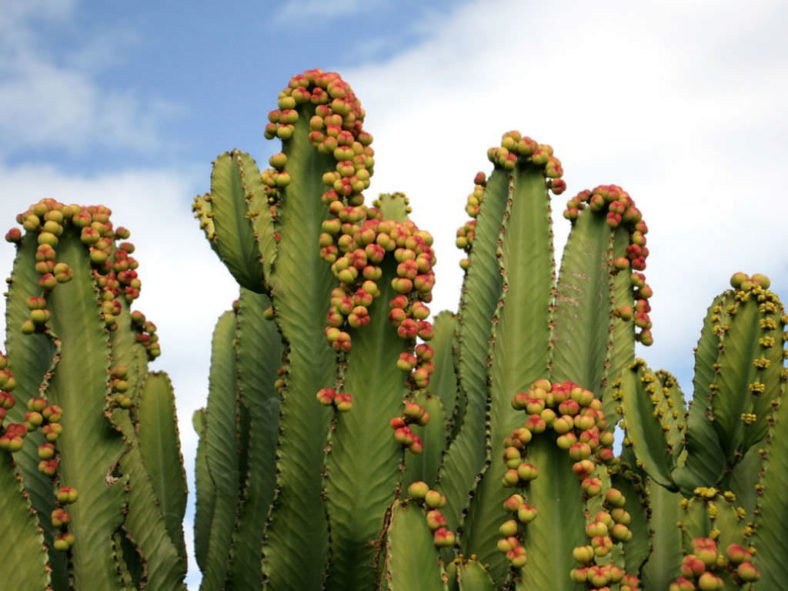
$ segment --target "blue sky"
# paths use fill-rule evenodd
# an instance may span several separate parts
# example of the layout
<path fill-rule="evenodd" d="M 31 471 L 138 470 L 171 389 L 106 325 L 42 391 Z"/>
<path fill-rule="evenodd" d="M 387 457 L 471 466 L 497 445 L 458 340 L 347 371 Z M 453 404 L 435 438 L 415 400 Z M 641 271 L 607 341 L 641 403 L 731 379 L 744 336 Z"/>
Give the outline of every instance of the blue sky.
<path fill-rule="evenodd" d="M 146 166 L 174 168 L 214 158 L 218 146 L 245 145 L 258 148 L 262 142 L 260 123 L 272 107 L 272 99 L 292 74 L 320 65 L 326 69 L 343 69 L 388 59 L 404 46 L 413 45 L 428 34 L 425 20 L 436 19 L 458 3 L 380 2 L 337 1 L 276 2 L 273 9 L 269 3 L 238 2 L 220 6 L 213 2 L 137 2 L 132 10 L 127 3 L 66 0 L 38 0 L 13 9 L 1 19 L 5 38 L 0 41 L 5 65 L 2 70 L 5 100 L 19 99 L 23 90 L 36 92 L 35 103 L 9 109 L 8 119 L 0 121 L 3 130 L 19 132 L 22 124 L 43 125 L 49 129 L 25 131 L 17 136 L 20 142 L 3 150 L 9 163 L 46 161 L 87 171 L 121 167 Z"/>
<path fill-rule="evenodd" d="M 339 71 L 351 84 L 367 110 L 367 127 L 375 137 L 376 167 L 370 194 L 401 189 L 411 197 L 416 221 L 435 235 L 439 260 L 434 310 L 456 307 L 461 276 L 453 234 L 466 218 L 462 208 L 475 171 L 490 169 L 484 153 L 506 130 L 517 129 L 553 147 L 564 165 L 569 194 L 607 182 L 622 185 L 636 200 L 648 223 L 655 346 L 639 352 L 654 366 L 674 371 L 690 395 L 692 356 L 705 308 L 735 270 L 770 274 L 775 291 L 788 298 L 788 252 L 785 231 L 788 142 L 788 44 L 782 29 L 788 20 L 788 5 L 777 0 L 742 2 L 691 0 L 570 2 L 479 0 L 433 2 L 357 0 L 257 3 L 241 0 L 220 6 L 216 2 L 32 0 L 6 3 L 0 14 L 0 216 L 10 228 L 15 214 L 43 196 L 78 203 L 105 203 L 114 210 L 116 222 L 132 229 L 144 287 L 138 306 L 159 325 L 163 354 L 156 366 L 171 373 L 176 386 L 187 467 L 191 472 L 196 442 L 188 419 L 206 396 L 209 339 L 216 318 L 235 298 L 236 289 L 190 217 L 191 197 L 207 190 L 211 160 L 222 151 L 238 146 L 263 161 L 279 148 L 261 137 L 267 113 L 291 75 L 316 67 Z M 192 286 L 178 310 L 166 303 L 180 289 L 184 275 Z M 9 271 L 14 249 L 0 243 L 0 267 Z M 569 225 L 556 214 L 556 243 L 560 251 Z"/>

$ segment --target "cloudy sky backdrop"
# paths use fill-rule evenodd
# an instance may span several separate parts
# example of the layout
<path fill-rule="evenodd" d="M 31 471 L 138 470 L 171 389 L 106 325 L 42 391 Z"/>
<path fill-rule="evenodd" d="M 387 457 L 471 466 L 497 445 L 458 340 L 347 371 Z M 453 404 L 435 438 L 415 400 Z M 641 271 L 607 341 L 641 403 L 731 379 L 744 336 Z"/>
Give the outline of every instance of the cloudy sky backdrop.
<path fill-rule="evenodd" d="M 132 3 L 67 0 L 5 1 L 0 12 L 0 224 L 10 228 L 17 213 L 44 196 L 84 204 L 102 203 L 113 209 L 115 223 L 131 228 L 144 287 L 137 306 L 159 325 L 163 354 L 154 367 L 170 372 L 176 388 L 184 450 L 191 485 L 196 442 L 189 417 L 205 401 L 211 332 L 216 319 L 237 295 L 236 287 L 208 246 L 190 213 L 191 197 L 208 189 L 211 159 L 234 146 L 249 151 L 261 164 L 279 148 L 261 137 L 267 114 L 291 75 L 316 67 L 338 71 L 354 88 L 367 110 L 366 128 L 375 136 L 376 166 L 370 195 L 399 189 L 411 197 L 416 222 L 434 234 L 439 261 L 434 310 L 456 308 L 461 277 L 453 236 L 466 217 L 462 207 L 476 171 L 491 169 L 484 155 L 505 130 L 516 129 L 554 147 L 564 166 L 569 195 L 600 184 L 619 183 L 633 196 L 648 222 L 655 346 L 638 352 L 652 365 L 676 372 L 689 396 L 694 347 L 706 307 L 735 270 L 768 273 L 777 292 L 788 298 L 788 253 L 785 232 L 788 143 L 788 4 L 775 0 L 720 2 L 699 0 L 583 1 L 470 0 L 452 1 L 321 0 L 229 3 L 144 0 Z M 0 269 L 10 273 L 13 247 L 0 243 Z M 557 247 L 562 247 L 569 224 L 556 214 Z M 190 583 L 195 589 L 200 577 L 191 564 Z M 563 209 L 564 195 L 553 207 Z"/>

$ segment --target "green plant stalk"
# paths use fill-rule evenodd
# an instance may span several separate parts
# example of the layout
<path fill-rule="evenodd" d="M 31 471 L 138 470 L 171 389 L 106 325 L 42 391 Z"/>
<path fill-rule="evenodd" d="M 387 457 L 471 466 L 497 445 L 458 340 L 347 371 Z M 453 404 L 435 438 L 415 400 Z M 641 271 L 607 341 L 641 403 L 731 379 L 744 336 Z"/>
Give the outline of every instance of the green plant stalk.
<path fill-rule="evenodd" d="M 507 189 L 507 207 L 499 240 L 502 244 L 499 260 L 504 282 L 502 293 L 493 322 L 493 341 L 490 351 L 490 388 L 488 457 L 494 459 L 484 474 L 463 527 L 462 543 L 465 554 L 476 553 L 484 563 L 490 562 L 494 580 L 500 582 L 506 575 L 506 563 L 494 544 L 499 536 L 495 516 L 500 515 L 501 505 L 507 494 L 500 484 L 504 466 L 497 460 L 503 453 L 503 440 L 522 420 L 512 409 L 510 401 L 513 393 L 526 390 L 530 384 L 547 373 L 549 332 L 548 322 L 553 276 L 552 246 L 549 225 L 549 206 L 542 171 L 534 166 L 513 171 Z M 511 262 L 516 253 L 529 253 L 528 259 L 515 266 Z"/>
<path fill-rule="evenodd" d="M 407 375 L 395 366 L 399 355 L 407 349 L 407 343 L 400 339 L 388 319 L 388 301 L 398 294 L 390 287 L 390 279 L 395 275 L 395 265 L 383 263 L 382 295 L 369 308 L 370 323 L 351 333 L 354 348 L 347 355 L 346 366 L 342 374 L 342 390 L 353 396 L 352 409 L 347 412 L 338 412 L 328 442 L 330 451 L 326 459 L 326 505 L 331 535 L 331 561 L 328 572 L 327 589 L 369 589 L 375 582 L 375 555 L 380 552 L 377 546 L 384 513 L 393 501 L 400 484 L 400 464 L 403 460 L 403 450 L 392 438 L 389 420 L 401 412 L 403 398 L 408 394 Z"/>
<path fill-rule="evenodd" d="M 131 576 L 137 586 L 142 584 L 143 576 L 146 584 L 158 589 L 182 589 L 187 560 L 181 522 L 186 508 L 187 491 L 179 442 L 172 390 L 167 375 L 148 373 L 146 352 L 143 346 L 135 341 L 133 330 L 118 328 L 110 334 L 112 368 L 126 368 L 128 389 L 125 393 L 133 403 L 133 414 L 120 406 L 109 411 L 112 423 L 123 435 L 127 450 L 120 459 L 118 470 L 128 478 L 128 512 L 123 526 L 124 534 L 120 539 L 127 557 L 134 557 L 140 567 Z M 124 302 L 118 324 L 126 327 L 132 324 L 128 306 Z"/>
<path fill-rule="evenodd" d="M 621 454 L 610 470 L 610 485 L 623 493 L 626 500 L 624 507 L 630 518 L 628 526 L 633 535 L 632 539 L 626 544 L 623 557 L 626 571 L 642 577 L 644 564 L 652 554 L 652 536 L 667 530 L 674 532 L 677 540 L 676 545 L 680 545 L 680 533 L 674 522 L 667 520 L 658 522 L 654 517 L 654 504 L 650 484 L 645 473 L 634 465 L 636 461 L 629 448 L 624 448 Z M 675 508 L 678 512 L 678 502 Z M 665 491 L 660 486 L 660 491 Z"/>
<path fill-rule="evenodd" d="M 444 587 L 436 551 L 433 545 L 433 537 L 425 522 L 422 510 L 416 505 L 396 500 L 392 507 L 390 521 L 387 527 L 386 536 L 385 572 L 381 588 L 390 591 L 417 589 L 428 591 L 443 591 Z"/>
<path fill-rule="evenodd" d="M 229 311 L 220 316 L 213 337 L 208 406 L 206 411 L 204 429 L 200 442 L 204 449 L 205 464 L 210 478 L 213 502 L 208 506 L 197 504 L 196 526 L 198 535 L 204 535 L 209 541 L 201 564 L 204 574 L 201 589 L 222 589 L 227 575 L 227 558 L 232 537 L 241 481 L 240 476 L 237 431 L 238 427 L 238 409 L 236 393 L 236 381 L 235 352 L 233 346 L 235 335 L 235 316 Z M 202 448 L 197 454 L 203 454 Z"/>
<path fill-rule="evenodd" d="M 462 510 L 465 506 L 468 492 L 474 488 L 476 476 L 482 471 L 487 453 L 485 429 L 488 393 L 487 364 L 491 324 L 502 289 L 502 279 L 496 259 L 496 244 L 508 197 L 508 175 L 503 170 L 494 172 L 484 183 L 476 183 L 476 192 L 483 195 L 475 226 L 476 230 L 469 256 L 470 263 L 466 270 L 457 322 L 457 371 L 461 396 L 467 403 L 462 424 L 446 455 L 439 474 L 439 483 L 448 500 L 445 514 L 450 528 L 455 529 L 460 523 Z"/>
<path fill-rule="evenodd" d="M 14 374 L 17 384 L 16 392 L 17 404 L 9 410 L 7 422 L 22 423 L 28 400 L 42 388 L 46 388 L 45 374 L 51 370 L 56 350 L 53 342 L 44 334 L 36 333 L 25 335 L 18 329 L 28 317 L 30 312 L 26 303 L 29 297 L 40 296 L 40 290 L 37 285 L 38 275 L 34 268 L 37 236 L 33 233 L 26 233 L 18 244 L 9 289 L 6 296 L 6 345 L 9 363 L 14 369 Z M 44 435 L 37 431 L 26 436 L 22 449 L 16 453 L 17 468 L 22 478 L 33 509 L 38 515 L 47 516 L 56 508 L 51 478 L 38 470 L 38 446 L 45 442 Z M 61 553 L 50 553 L 49 559 L 54 589 L 66 589 L 68 574 L 66 556 Z M 48 519 L 43 518 L 38 521 L 44 533 L 46 547 L 51 548 L 56 532 Z"/>
<path fill-rule="evenodd" d="M 336 374 L 336 354 L 325 341 L 324 328 L 329 301 L 327 295 L 335 283 L 330 270 L 319 256 L 317 248 L 303 248 L 303 244 L 317 244 L 322 222 L 327 216 L 327 207 L 319 202 L 322 186 L 321 174 L 333 168 L 329 157 L 316 153 L 307 140 L 308 118 L 305 111 L 296 124 L 296 131 L 283 148 L 289 162 L 288 171 L 293 181 L 284 191 L 279 209 L 279 231 L 281 236 L 270 280 L 278 326 L 288 347 L 288 378 L 281 405 L 280 432 L 288 435 L 280 438 L 277 453 L 277 485 L 274 501 L 277 510 L 270 513 L 263 550 L 264 557 L 263 568 L 270 589 L 303 589 L 319 587 L 328 553 L 328 530 L 321 498 L 324 446 L 330 418 L 314 400 L 315 391 L 334 382 Z"/>
<path fill-rule="evenodd" d="M 275 453 L 279 430 L 279 396 L 274 386 L 282 360 L 283 349 L 280 336 L 273 322 L 264 318 L 265 312 L 271 304 L 268 296 L 241 289 L 236 314 L 236 347 L 239 403 L 249 414 L 248 436 L 248 465 L 237 515 L 238 526 L 234 534 L 229 583 L 235 588 L 260 588 L 262 584 L 260 560 L 264 528 L 274 493 L 276 461 Z"/>

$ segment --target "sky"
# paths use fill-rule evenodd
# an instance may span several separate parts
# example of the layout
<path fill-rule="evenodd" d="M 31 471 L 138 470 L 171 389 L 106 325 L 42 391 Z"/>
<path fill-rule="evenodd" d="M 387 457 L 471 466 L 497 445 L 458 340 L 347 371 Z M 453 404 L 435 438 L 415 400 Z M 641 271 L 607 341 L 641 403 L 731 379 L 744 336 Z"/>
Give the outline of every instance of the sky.
<path fill-rule="evenodd" d="M 175 385 L 185 460 L 191 489 L 196 439 L 191 427 L 191 413 L 206 403 L 210 336 L 217 318 L 237 296 L 237 288 L 204 239 L 190 211 L 193 196 L 208 190 L 211 159 L 233 147 L 249 151 L 262 166 L 279 146 L 262 138 L 267 112 L 276 107 L 276 96 L 292 75 L 316 67 L 338 72 L 351 84 L 367 112 L 366 127 L 373 135 L 377 162 L 368 201 L 379 192 L 404 191 L 411 199 L 414 221 L 434 234 L 438 261 L 433 311 L 457 308 L 461 278 L 454 234 L 467 218 L 463 208 L 476 171 L 490 171 L 485 149 L 498 143 L 502 133 L 513 128 L 552 146 L 563 164 L 568 190 L 553 202 L 558 257 L 570 225 L 560 215 L 566 196 L 600 184 L 618 183 L 633 196 L 650 228 L 647 278 L 655 293 L 652 299 L 655 345 L 637 351 L 654 368 L 666 368 L 678 376 L 687 398 L 691 395 L 692 355 L 706 308 L 735 271 L 767 273 L 776 292 L 788 298 L 788 241 L 785 236 L 788 134 L 788 39 L 784 34 L 788 5 L 778 0 L 722 1 L 686 0 L 596 1 L 441 0 L 434 2 L 370 0 L 238 1 L 222 5 L 205 1 L 0 0 L 0 229 L 11 228 L 15 215 L 43 197 L 84 204 L 105 204 L 113 210 L 114 223 L 131 229 L 144 288 L 136 306 L 158 325 L 163 354 L 152 367 L 169 372 Z M 10 273 L 14 247 L 0 243 L 0 270 Z M 188 582 L 196 590 L 200 577 L 192 562 Z M 191 508 L 184 529 L 191 540 Z"/>

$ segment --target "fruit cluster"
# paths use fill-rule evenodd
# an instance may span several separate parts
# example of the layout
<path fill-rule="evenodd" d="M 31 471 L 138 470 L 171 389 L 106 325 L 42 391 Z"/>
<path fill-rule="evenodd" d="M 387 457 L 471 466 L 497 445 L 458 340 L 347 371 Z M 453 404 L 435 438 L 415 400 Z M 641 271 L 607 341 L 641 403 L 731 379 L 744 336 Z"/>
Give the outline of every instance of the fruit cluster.
<path fill-rule="evenodd" d="M 510 131 L 503 134 L 500 147 L 491 147 L 487 153 L 490 161 L 498 168 L 511 171 L 518 166 L 534 165 L 542 168 L 549 189 L 556 195 L 563 193 L 566 188 L 566 182 L 562 179 L 563 171 L 560 161 L 555 157 L 551 146 L 539 143 L 517 131 Z M 483 172 L 478 172 L 474 178 L 474 191 L 467 196 L 465 210 L 472 219 L 467 222 L 457 231 L 456 246 L 470 255 L 475 234 L 476 219 L 480 212 L 488 180 Z M 469 257 L 460 260 L 460 266 L 466 271 L 470 263 Z"/>
<path fill-rule="evenodd" d="M 116 320 L 122 308 L 119 298 L 124 298 L 129 304 L 139 297 L 141 285 L 137 270 L 139 262 L 131 255 L 135 249 L 131 242 L 125 241 L 130 235 L 129 231 L 122 227 L 115 228 L 110 220 L 111 210 L 103 206 L 92 206 L 66 205 L 51 199 L 44 199 L 17 216 L 17 220 L 28 233 L 35 233 L 37 242 L 35 269 L 40 276 L 37 283 L 43 292 L 43 296 L 31 296 L 26 302 L 31 313 L 20 328 L 26 334 L 45 332 L 52 313 L 47 308 L 47 296 L 58 284 L 70 281 L 75 273 L 66 262 L 57 262 L 57 247 L 64 232 L 70 226 L 79 229 L 80 240 L 88 249 L 93 279 L 98 289 L 102 318 L 108 330 L 113 331 L 118 327 Z M 150 360 L 161 354 L 153 323 L 146 323 L 140 312 L 132 316 L 139 333 L 137 339 L 145 346 Z M 6 240 L 15 243 L 22 242 L 22 231 L 13 227 L 6 235 Z M 117 239 L 124 241 L 116 245 Z"/>
<path fill-rule="evenodd" d="M 418 435 L 414 433 L 410 425 L 417 424 L 415 425 L 424 426 L 429 422 L 430 415 L 423 407 L 416 403 L 403 400 L 404 408 L 401 415 L 392 419 L 389 424 L 394 431 L 394 438 L 399 444 L 408 449 L 415 454 L 420 454 L 423 450 L 423 444 L 421 439 Z"/>
<path fill-rule="evenodd" d="M 429 485 L 421 480 L 410 484 L 407 490 L 409 496 L 427 511 L 425 516 L 428 527 L 433 533 L 433 542 L 436 547 L 441 548 L 454 546 L 455 538 L 454 533 L 446 528 L 447 522 L 446 517 L 438 510 L 445 506 L 447 501 L 445 496 L 437 491 L 430 489 Z"/>
<path fill-rule="evenodd" d="M 619 490 L 605 485 L 597 470 L 614 459 L 612 448 L 614 437 L 607 427 L 600 400 L 591 392 L 571 382 L 554 383 L 541 379 L 534 382 L 527 392 L 517 393 L 510 402 L 515 410 L 523 410 L 528 416 L 524 426 L 515 430 L 504 441 L 503 460 L 507 467 L 502 484 L 506 487 L 520 487 L 520 491 L 504 500 L 503 509 L 517 516 L 501 524 L 498 549 L 504 553 L 513 567 L 520 568 L 526 564 L 526 552 L 522 543 L 521 528 L 538 517 L 538 509 L 527 502 L 529 483 L 540 475 L 538 468 L 527 461 L 528 446 L 535 437 L 545 433 L 553 433 L 557 447 L 566 451 L 573 462 L 572 469 L 580 480 L 584 504 L 593 498 L 601 498 L 603 510 L 597 512 L 585 529 L 590 544 L 574 548 L 574 558 L 584 566 L 572 570 L 571 574 L 573 581 L 590 583 L 595 588 L 602 588 L 611 583 L 620 584 L 620 589 L 634 590 L 638 588 L 637 578 L 628 575 L 620 568 L 609 562 L 608 558 L 616 543 L 628 541 L 633 535 L 628 527 L 631 517 L 624 508 L 625 498 Z"/>
<path fill-rule="evenodd" d="M 425 304 L 431 301 L 431 291 L 435 281 L 433 267 L 436 258 L 431 247 L 432 238 L 428 233 L 420 231 L 412 221 L 399 222 L 381 219 L 379 210 L 362 206 L 344 206 L 338 211 L 339 217 L 324 221 L 320 241 L 322 258 L 331 264 L 331 270 L 341 284 L 332 291 L 330 308 L 327 315 L 326 337 L 334 348 L 340 351 L 350 351 L 352 343 L 348 328 L 359 328 L 369 323 L 369 307 L 381 294 L 379 283 L 383 275 L 383 267 L 392 257 L 396 265 L 396 276 L 391 279 L 391 288 L 399 294 L 389 301 L 389 319 L 400 337 L 407 340 L 418 338 L 429 340 L 432 336 L 432 324 L 427 320 L 430 310 Z"/>
<path fill-rule="evenodd" d="M 761 578 L 761 573 L 752 563 L 753 554 L 751 550 L 734 543 L 728 545 L 724 555 L 718 551 L 717 542 L 714 538 L 699 538 L 692 539 L 693 552 L 683 558 L 681 566 L 681 575 L 669 587 L 669 591 L 714 591 L 724 589 L 726 584 L 725 579 L 733 579 L 738 586 L 757 581 Z"/>
<path fill-rule="evenodd" d="M 264 130 L 266 139 L 277 137 L 286 143 L 295 134 L 295 125 L 304 112 L 299 113 L 298 106 L 308 104 L 314 107 L 314 114 L 309 119 L 309 143 L 322 154 L 330 154 L 336 162 L 335 171 L 325 173 L 323 179 L 328 187 L 322 198 L 325 204 L 342 198 L 351 206 L 361 205 L 364 201 L 362 191 L 368 187 L 374 166 L 374 151 L 370 146 L 373 137 L 363 129 L 364 111 L 350 86 L 337 74 L 316 69 L 294 76 L 287 87 L 279 94 L 278 109 L 269 112 L 269 123 Z M 269 162 L 273 168 L 263 172 L 262 180 L 270 189 L 277 191 L 289 185 L 291 178 L 286 170 L 287 156 L 284 152 L 271 157 Z"/>
<path fill-rule="evenodd" d="M 352 408 L 352 396 L 347 393 L 337 393 L 333 388 L 325 388 L 318 391 L 316 396 L 318 401 L 325 406 L 334 406 L 337 411 L 346 412 Z"/>
<path fill-rule="evenodd" d="M 8 368 L 6 356 L 0 352 L 0 418 L 0 449 L 9 452 L 17 452 L 22 449 L 24 437 L 39 428 L 47 441 L 38 446 L 39 465 L 38 469 L 41 473 L 54 479 L 59 465 L 56 443 L 62 432 L 61 420 L 63 411 L 59 406 L 50 404 L 44 397 L 30 398 L 27 403 L 28 411 L 24 414 L 23 423 L 11 423 L 3 425 L 8 412 L 17 403 L 12 393 L 17 382 Z M 69 486 L 61 486 L 54 492 L 58 506 L 52 511 L 51 520 L 53 527 L 60 530 L 53 542 L 54 549 L 62 551 L 68 550 L 74 542 L 74 535 L 66 529 L 71 520 L 70 516 L 62 507 L 77 500 L 78 492 Z"/>
<path fill-rule="evenodd" d="M 323 174 L 322 181 L 327 186 L 320 199 L 327 207 L 329 217 L 323 221 L 319 241 L 320 255 L 328 263 L 339 284 L 332 292 L 326 320 L 326 339 L 339 352 L 349 352 L 352 347 L 351 329 L 359 329 L 370 322 L 369 307 L 381 294 L 380 281 L 392 257 L 396 265 L 396 277 L 391 279 L 391 287 L 400 295 L 391 300 L 389 317 L 400 337 L 409 341 L 418 337 L 427 341 L 432 335 L 432 325 L 427 320 L 434 278 L 435 258 L 429 233 L 420 231 L 412 221 L 384 220 L 379 208 L 365 206 L 363 191 L 368 188 L 374 165 L 374 152 L 371 146 L 372 136 L 363 129 L 364 111 L 349 85 L 336 73 L 311 70 L 294 77 L 280 94 L 278 108 L 270 113 L 264 136 L 270 139 L 277 137 L 282 139 L 284 150 L 268 159 L 272 168 L 262 171 L 261 178 L 266 187 L 274 216 L 276 202 L 284 196 L 291 180 L 288 170 L 288 146 L 300 117 L 309 117 L 308 141 L 320 153 L 330 156 L 336 163 L 334 169 Z M 411 379 L 417 387 L 426 387 L 432 367 L 430 360 L 418 357 Z M 405 196 L 396 194 L 391 198 L 401 198 L 407 204 Z"/>
<path fill-rule="evenodd" d="M 618 489 L 609 488 L 604 496 L 603 510 L 597 512 L 592 520 L 587 524 L 585 532 L 590 544 L 574 547 L 573 558 L 582 565 L 569 573 L 574 582 L 585 582 L 592 589 L 603 588 L 612 583 L 618 583 L 620 591 L 638 591 L 640 581 L 634 576 L 626 574 L 624 570 L 612 563 L 594 563 L 599 559 L 604 562 L 616 543 L 628 542 L 633 535 L 628 526 L 631 521 L 631 515 L 623 508 L 626 500 Z M 588 478 L 583 484 L 584 493 L 590 497 L 601 493 L 603 483 L 598 479 L 590 479 L 595 481 L 589 490 Z"/>

